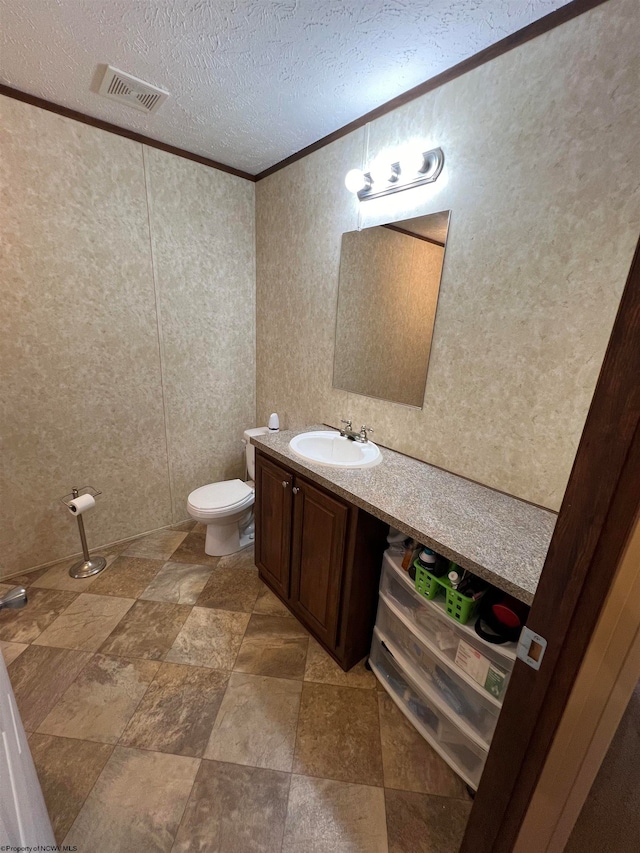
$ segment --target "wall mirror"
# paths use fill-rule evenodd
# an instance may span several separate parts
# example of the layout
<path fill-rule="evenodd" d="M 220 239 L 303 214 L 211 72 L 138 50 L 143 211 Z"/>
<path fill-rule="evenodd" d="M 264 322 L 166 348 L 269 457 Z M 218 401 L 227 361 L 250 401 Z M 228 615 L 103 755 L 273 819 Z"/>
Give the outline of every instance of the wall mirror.
<path fill-rule="evenodd" d="M 333 388 L 422 409 L 424 398 L 430 352 L 450 217 L 450 210 L 347 233 L 342 236 L 334 359 Z"/>

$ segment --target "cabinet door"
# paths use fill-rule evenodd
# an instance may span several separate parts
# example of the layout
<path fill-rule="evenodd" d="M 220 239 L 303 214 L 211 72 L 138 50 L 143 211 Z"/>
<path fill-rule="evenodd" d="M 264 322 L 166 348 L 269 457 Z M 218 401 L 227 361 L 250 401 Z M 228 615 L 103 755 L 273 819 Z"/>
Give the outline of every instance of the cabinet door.
<path fill-rule="evenodd" d="M 284 598 L 289 598 L 290 578 L 291 523 L 293 477 L 291 473 L 258 453 L 256 457 L 256 509 L 255 514 L 256 536 L 256 564 L 267 582 Z"/>
<path fill-rule="evenodd" d="M 335 648 L 336 641 L 349 508 L 345 503 L 329 495 L 304 479 L 296 477 L 295 484 L 293 536 L 291 578 L 292 582 L 291 597 L 292 605 L 301 618 L 316 635 L 330 647 Z"/>

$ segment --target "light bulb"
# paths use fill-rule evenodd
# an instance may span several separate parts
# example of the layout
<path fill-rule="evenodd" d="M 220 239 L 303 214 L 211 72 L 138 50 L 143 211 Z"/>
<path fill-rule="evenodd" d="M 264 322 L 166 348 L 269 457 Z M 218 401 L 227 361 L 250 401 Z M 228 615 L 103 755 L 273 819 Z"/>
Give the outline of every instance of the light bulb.
<path fill-rule="evenodd" d="M 397 173 L 392 164 L 384 161 L 379 161 L 373 163 L 369 171 L 370 173 L 373 184 L 379 186 L 397 180 Z"/>
<path fill-rule="evenodd" d="M 406 178 L 410 178 L 417 175 L 423 171 L 425 167 L 425 161 L 424 154 L 418 149 L 408 150 L 401 158 L 400 161 L 401 174 Z"/>
<path fill-rule="evenodd" d="M 353 193 L 357 193 L 369 187 L 369 182 L 361 169 L 352 169 L 347 174 L 345 178 L 345 185 L 348 190 Z"/>

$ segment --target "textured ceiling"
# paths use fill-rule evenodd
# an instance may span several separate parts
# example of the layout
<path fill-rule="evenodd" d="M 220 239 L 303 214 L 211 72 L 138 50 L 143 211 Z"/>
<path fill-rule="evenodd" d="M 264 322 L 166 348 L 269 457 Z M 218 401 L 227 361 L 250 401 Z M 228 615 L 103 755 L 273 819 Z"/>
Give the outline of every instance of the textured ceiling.
<path fill-rule="evenodd" d="M 0 80 L 8 85 L 252 173 L 259 172 L 398 95 L 565 4 L 568 0 L 0 0 Z M 172 96 L 155 115 L 146 115 L 96 96 L 90 87 L 100 63 L 108 63 L 169 91 Z"/>

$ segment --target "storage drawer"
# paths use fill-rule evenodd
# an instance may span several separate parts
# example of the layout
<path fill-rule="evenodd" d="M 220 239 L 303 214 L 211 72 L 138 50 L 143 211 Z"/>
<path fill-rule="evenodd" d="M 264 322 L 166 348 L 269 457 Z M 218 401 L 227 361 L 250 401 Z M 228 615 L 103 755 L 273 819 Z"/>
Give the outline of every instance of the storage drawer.
<path fill-rule="evenodd" d="M 403 672 L 376 629 L 374 633 L 370 662 L 373 671 L 392 697 L 400 709 L 416 728 L 452 768 L 475 790 L 478 786 L 486 758 L 487 752 L 453 725 L 439 709 L 422 696 L 414 684 Z"/>
<path fill-rule="evenodd" d="M 391 599 L 386 603 L 384 593 L 380 597 L 376 625 L 380 633 L 401 656 L 406 659 L 405 665 L 416 684 L 428 695 L 435 694 L 436 701 L 455 724 L 465 729 L 488 749 L 497 721 L 501 706 L 486 691 L 471 679 L 460 676 L 455 665 L 445 655 L 439 654 L 408 627 L 393 611 L 395 604 Z"/>
<path fill-rule="evenodd" d="M 453 666 L 464 671 L 497 700 L 501 701 L 507 688 L 515 660 L 516 645 L 511 643 L 500 646 L 487 643 L 476 634 L 473 621 L 462 626 L 447 615 L 443 605 L 438 600 L 428 601 L 416 591 L 409 576 L 394 559 L 385 551 L 383 562 L 380 590 L 409 619 L 416 625 L 416 632 L 420 633 L 446 656 Z"/>
<path fill-rule="evenodd" d="M 387 596 L 404 615 L 413 622 L 443 651 L 448 650 L 455 657 L 459 637 L 455 630 L 456 624 L 444 613 L 444 619 L 440 618 L 434 607 L 418 593 L 410 588 L 411 580 L 404 570 L 400 570 L 405 576 L 406 580 L 398 577 L 398 572 L 389 563 L 385 555 L 382 565 L 382 577 L 380 581 L 380 594 Z"/>

